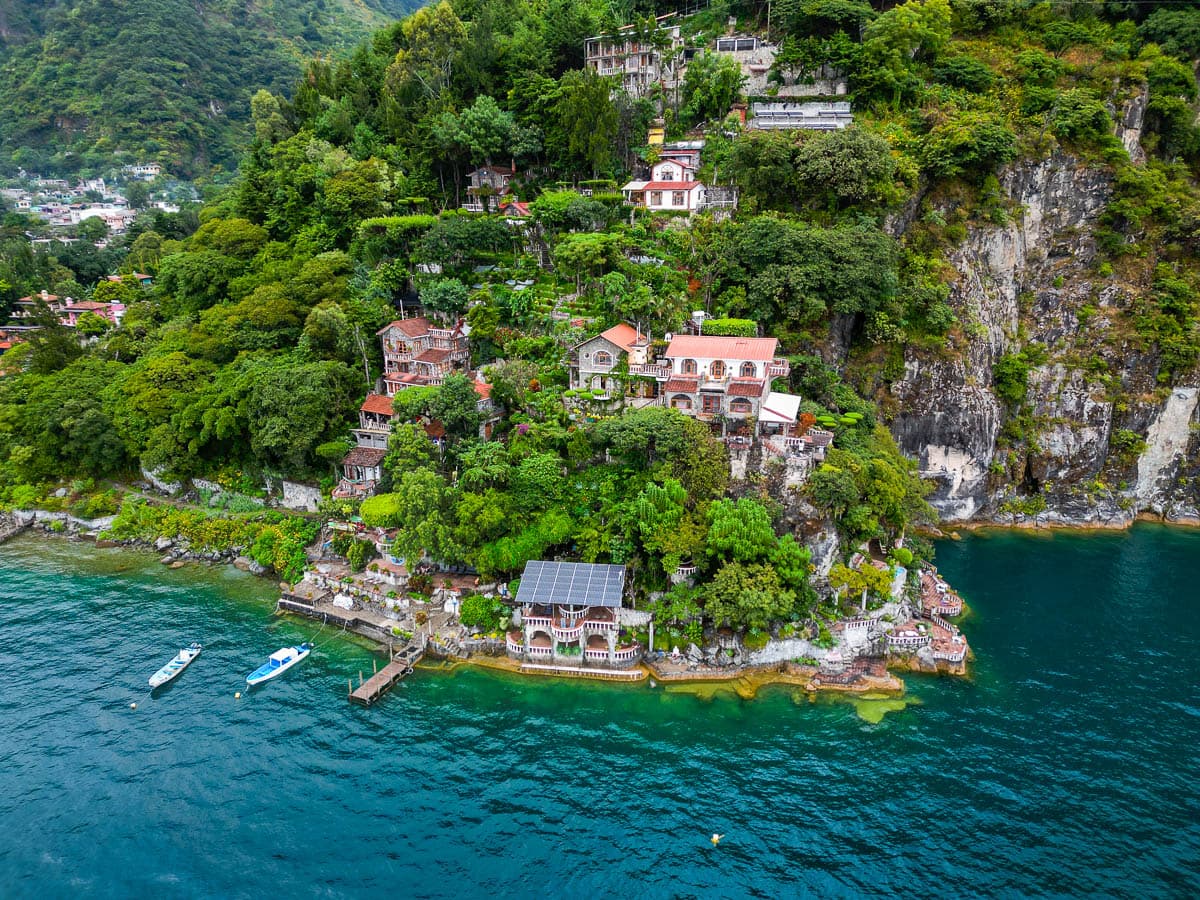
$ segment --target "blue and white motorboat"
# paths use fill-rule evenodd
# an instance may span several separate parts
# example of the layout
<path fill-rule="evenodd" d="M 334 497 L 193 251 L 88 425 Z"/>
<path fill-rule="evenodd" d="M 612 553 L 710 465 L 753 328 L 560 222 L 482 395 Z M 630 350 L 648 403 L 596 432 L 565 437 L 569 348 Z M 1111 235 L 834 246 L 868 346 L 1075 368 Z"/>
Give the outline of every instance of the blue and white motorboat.
<path fill-rule="evenodd" d="M 150 689 L 155 689 L 175 679 L 201 653 L 202 647 L 200 643 L 193 643 L 188 647 L 180 650 L 176 656 L 149 678 Z"/>
<path fill-rule="evenodd" d="M 249 686 L 253 686 L 276 677 L 302 660 L 314 649 L 312 643 L 303 643 L 297 646 L 282 648 L 271 655 L 266 663 L 247 676 L 246 681 Z"/>

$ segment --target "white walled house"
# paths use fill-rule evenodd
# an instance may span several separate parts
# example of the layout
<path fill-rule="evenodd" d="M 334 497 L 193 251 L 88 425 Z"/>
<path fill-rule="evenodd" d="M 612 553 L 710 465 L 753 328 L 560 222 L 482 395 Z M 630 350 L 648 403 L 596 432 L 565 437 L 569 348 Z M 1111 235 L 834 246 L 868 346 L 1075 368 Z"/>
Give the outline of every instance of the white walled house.
<path fill-rule="evenodd" d="M 649 180 L 628 182 L 622 189 L 626 202 L 633 206 L 645 208 L 653 212 L 684 212 L 691 214 L 713 205 L 732 208 L 736 206 L 736 193 L 734 188 L 711 188 L 694 179 L 697 171 L 690 165 L 677 159 L 664 159 L 652 166 Z M 720 200 L 710 205 L 710 195 Z"/>

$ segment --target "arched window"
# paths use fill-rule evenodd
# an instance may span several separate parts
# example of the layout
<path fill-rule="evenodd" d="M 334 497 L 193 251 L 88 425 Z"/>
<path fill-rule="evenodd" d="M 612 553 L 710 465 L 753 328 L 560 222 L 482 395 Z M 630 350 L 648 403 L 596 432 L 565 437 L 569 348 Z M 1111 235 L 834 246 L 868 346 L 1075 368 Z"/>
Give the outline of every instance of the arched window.
<path fill-rule="evenodd" d="M 597 367 L 610 367 L 613 363 L 613 358 L 611 354 L 606 351 L 601 350 L 594 354 L 594 365 Z"/>
<path fill-rule="evenodd" d="M 698 367 L 696 361 L 693 359 L 686 359 L 682 361 L 681 370 L 683 374 L 694 375 L 698 373 Z"/>
<path fill-rule="evenodd" d="M 673 397 L 671 403 L 672 407 L 676 409 L 691 409 L 692 405 L 691 398 L 683 394 L 678 394 Z"/>
<path fill-rule="evenodd" d="M 661 179 L 664 181 L 675 181 L 675 171 L 669 167 L 665 167 L 660 170 Z"/>
<path fill-rule="evenodd" d="M 756 377 L 756 367 L 754 363 L 750 362 L 743 362 L 740 368 L 740 373 L 741 377 L 749 377 L 751 378 Z"/>
<path fill-rule="evenodd" d="M 752 405 L 751 401 L 745 398 L 735 398 L 730 403 L 730 412 L 740 414 L 749 414 L 752 410 Z"/>
<path fill-rule="evenodd" d="M 716 360 L 711 363 L 710 370 L 710 376 L 715 379 L 723 378 L 727 370 L 724 362 L 720 360 Z"/>

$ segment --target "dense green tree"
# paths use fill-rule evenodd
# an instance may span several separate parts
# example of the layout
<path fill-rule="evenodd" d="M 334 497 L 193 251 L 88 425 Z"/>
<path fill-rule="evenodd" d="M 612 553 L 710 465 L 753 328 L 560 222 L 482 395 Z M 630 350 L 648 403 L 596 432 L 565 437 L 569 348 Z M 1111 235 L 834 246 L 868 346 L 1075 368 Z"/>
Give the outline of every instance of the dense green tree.
<path fill-rule="evenodd" d="M 716 625 L 728 624 L 736 628 L 766 630 L 772 622 L 789 620 L 795 610 L 795 594 L 783 586 L 776 571 L 770 565 L 733 562 L 722 566 L 704 590 L 704 612 Z"/>

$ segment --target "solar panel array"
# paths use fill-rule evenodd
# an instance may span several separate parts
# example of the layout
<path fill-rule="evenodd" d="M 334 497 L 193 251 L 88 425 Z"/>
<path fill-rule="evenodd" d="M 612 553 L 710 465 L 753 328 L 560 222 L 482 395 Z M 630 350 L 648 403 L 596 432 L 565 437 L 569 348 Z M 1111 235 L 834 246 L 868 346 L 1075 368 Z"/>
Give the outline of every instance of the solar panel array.
<path fill-rule="evenodd" d="M 620 565 L 541 561 L 530 561 L 526 565 L 517 594 L 517 601 L 521 604 L 562 604 L 604 607 L 620 607 L 625 579 L 625 567 Z"/>

